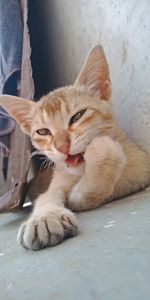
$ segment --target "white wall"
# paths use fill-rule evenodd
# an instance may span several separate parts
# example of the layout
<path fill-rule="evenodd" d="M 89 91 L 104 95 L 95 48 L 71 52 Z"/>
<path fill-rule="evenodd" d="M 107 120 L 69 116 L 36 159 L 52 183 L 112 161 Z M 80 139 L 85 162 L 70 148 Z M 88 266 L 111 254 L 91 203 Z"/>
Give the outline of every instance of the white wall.
<path fill-rule="evenodd" d="M 54 87 L 68 84 L 73 82 L 89 50 L 98 43 L 103 45 L 109 63 L 111 76 L 113 87 L 113 101 L 116 113 L 121 126 L 127 131 L 129 135 L 150 151 L 150 0 L 59 0 L 45 0 L 41 2 L 46 31 L 46 47 L 49 58 L 47 62 L 48 79 Z"/>

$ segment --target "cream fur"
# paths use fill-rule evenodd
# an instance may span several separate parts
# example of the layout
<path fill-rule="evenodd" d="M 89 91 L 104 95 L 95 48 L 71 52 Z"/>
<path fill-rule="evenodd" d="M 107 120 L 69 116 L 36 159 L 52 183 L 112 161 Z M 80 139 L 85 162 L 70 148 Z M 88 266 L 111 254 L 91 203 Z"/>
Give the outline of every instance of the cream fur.
<path fill-rule="evenodd" d="M 125 134 L 118 127 L 112 112 L 111 103 L 109 99 L 111 92 L 111 84 L 107 62 L 102 47 L 97 46 L 90 53 L 76 81 L 74 86 L 66 87 L 57 90 L 45 96 L 37 103 L 30 102 L 16 97 L 7 96 L 0 96 L 0 102 L 17 121 L 25 132 L 30 135 L 33 145 L 55 163 L 55 168 L 52 181 L 47 191 L 38 197 L 33 212 L 30 217 L 21 227 L 18 234 L 18 241 L 26 248 L 33 250 L 55 245 L 61 242 L 66 238 L 74 236 L 78 233 L 77 222 L 75 215 L 69 210 L 78 211 L 93 209 L 107 202 L 127 195 L 140 190 L 146 187 L 150 184 L 150 158 L 148 154 L 128 140 Z M 67 155 L 60 150 L 65 145 L 69 145 L 69 154 L 74 155 L 78 153 L 83 153 L 84 161 L 79 167 L 68 167 L 65 162 Z M 86 108 L 86 113 L 74 123 L 69 125 L 70 120 L 74 114 Z M 51 134 L 40 136 L 37 130 L 44 128 L 50 130 Z"/>

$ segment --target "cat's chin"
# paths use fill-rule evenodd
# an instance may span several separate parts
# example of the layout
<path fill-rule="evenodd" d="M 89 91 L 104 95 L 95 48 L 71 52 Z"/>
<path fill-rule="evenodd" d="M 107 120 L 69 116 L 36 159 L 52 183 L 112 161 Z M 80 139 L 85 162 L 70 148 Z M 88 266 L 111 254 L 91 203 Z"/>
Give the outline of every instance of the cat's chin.
<path fill-rule="evenodd" d="M 65 160 L 65 164 L 70 167 L 73 168 L 78 168 L 83 162 L 84 164 L 84 160 L 83 153 L 77 153 L 79 154 L 72 155 L 68 155 L 66 159 Z"/>
<path fill-rule="evenodd" d="M 65 164 L 65 169 L 66 169 L 68 173 L 76 175 L 80 175 L 79 176 L 83 174 L 85 167 L 85 163 L 84 162 L 81 164 L 77 166 L 79 167 L 72 167 L 68 165 Z"/>
<path fill-rule="evenodd" d="M 83 173 L 84 169 L 85 162 L 84 160 L 83 153 L 77 153 L 79 154 L 72 155 L 68 155 L 64 162 L 65 163 L 65 167 L 69 173 L 76 175 L 81 175 Z"/>

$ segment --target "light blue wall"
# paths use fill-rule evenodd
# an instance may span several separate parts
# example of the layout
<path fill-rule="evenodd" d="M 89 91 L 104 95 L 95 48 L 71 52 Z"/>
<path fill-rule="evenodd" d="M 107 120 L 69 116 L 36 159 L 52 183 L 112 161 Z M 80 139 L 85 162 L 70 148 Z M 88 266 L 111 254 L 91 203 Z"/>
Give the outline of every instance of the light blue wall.
<path fill-rule="evenodd" d="M 48 0 L 38 1 L 41 10 L 39 15 L 42 17 L 40 21 L 44 27 L 41 37 L 44 35 L 44 42 L 43 49 L 46 59 L 44 75 L 46 74 L 46 87 L 54 88 L 58 86 L 69 84 L 73 82 L 89 50 L 98 43 L 103 45 L 109 63 L 111 76 L 113 87 L 113 101 L 117 117 L 121 125 L 128 133 L 133 138 L 150 151 L 150 0 L 105 0 Z"/>

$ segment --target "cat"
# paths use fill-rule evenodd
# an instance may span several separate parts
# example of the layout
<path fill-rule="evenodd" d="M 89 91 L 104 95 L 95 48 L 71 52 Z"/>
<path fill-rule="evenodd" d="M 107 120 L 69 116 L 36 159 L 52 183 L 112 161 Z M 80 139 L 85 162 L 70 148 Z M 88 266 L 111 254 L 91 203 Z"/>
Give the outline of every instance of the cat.
<path fill-rule="evenodd" d="M 18 240 L 25 248 L 35 250 L 40 249 L 58 244 L 67 238 L 78 235 L 78 223 L 74 212 L 79 212 L 96 208 L 108 202 L 122 197 L 145 188 L 150 184 L 150 156 L 145 152 L 129 140 L 126 135 L 118 126 L 114 116 L 110 98 L 112 89 L 107 61 L 102 47 L 98 44 L 89 54 L 78 77 L 73 85 L 60 88 L 42 97 L 39 102 L 35 102 L 12 96 L 6 95 L 0 96 L 0 103 L 16 120 L 20 125 L 23 131 L 31 137 L 32 144 L 42 153 L 55 163 L 53 178 L 46 192 L 38 197 L 33 211 L 29 219 L 21 225 L 18 235 Z"/>

